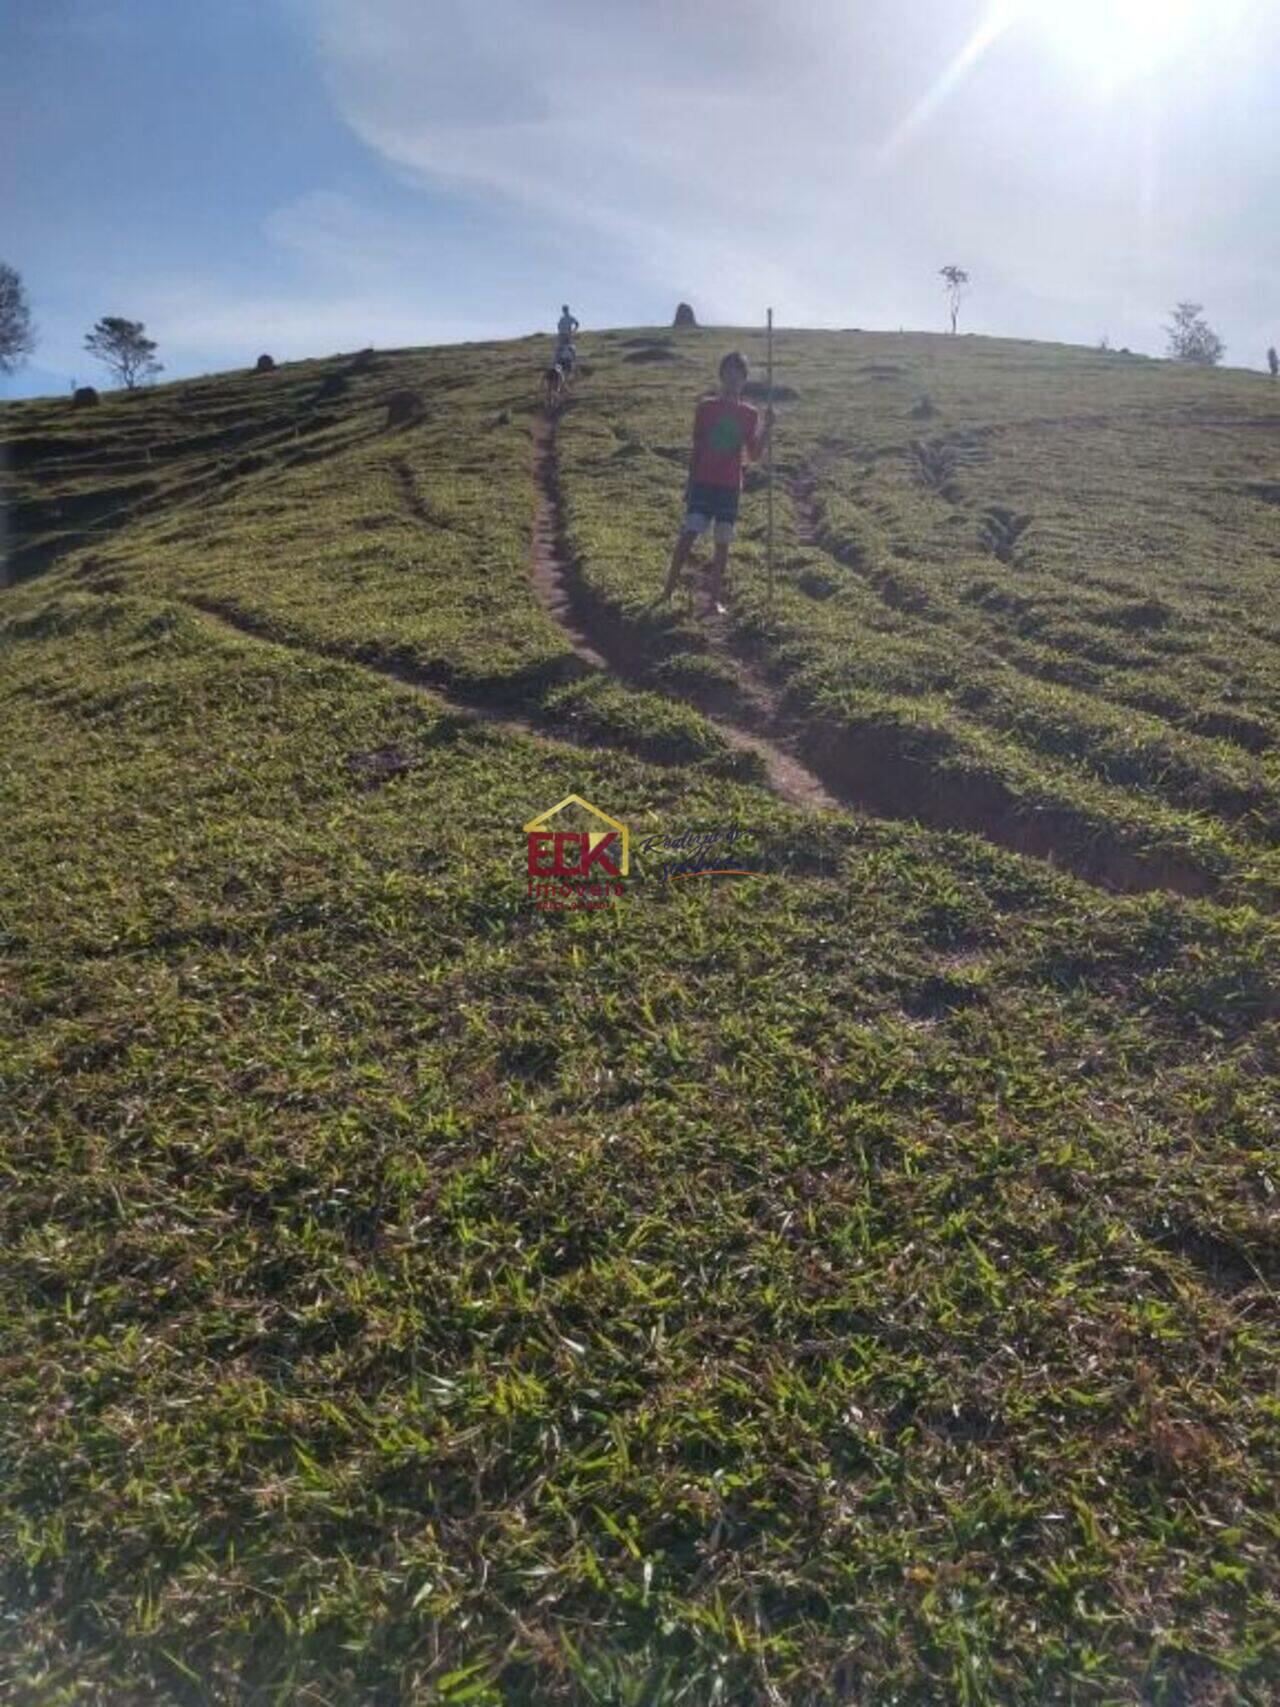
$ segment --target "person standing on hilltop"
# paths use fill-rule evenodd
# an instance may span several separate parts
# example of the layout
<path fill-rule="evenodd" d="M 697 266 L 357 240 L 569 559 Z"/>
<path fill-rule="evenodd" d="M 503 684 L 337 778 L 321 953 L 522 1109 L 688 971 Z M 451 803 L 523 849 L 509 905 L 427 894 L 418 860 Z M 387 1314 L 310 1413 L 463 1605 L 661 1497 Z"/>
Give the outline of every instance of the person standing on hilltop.
<path fill-rule="evenodd" d="M 557 359 L 567 351 L 572 351 L 574 336 L 579 329 L 580 323 L 565 303 L 562 308 L 557 327 Z"/>
<path fill-rule="evenodd" d="M 719 365 L 720 390 L 701 399 L 696 406 L 686 499 L 686 512 L 660 599 L 668 599 L 679 585 L 680 577 L 696 540 L 711 527 L 715 543 L 709 584 L 710 614 L 724 615 L 722 600 L 724 575 L 737 519 L 744 457 L 756 462 L 767 448 L 773 425 L 773 407 L 766 408 L 762 424 L 759 412 L 742 398 L 749 371 L 745 358 L 736 350 L 724 356 Z"/>
<path fill-rule="evenodd" d="M 1280 373 L 1280 358 L 1275 347 L 1271 346 L 1268 350 L 1267 357 L 1271 376 L 1274 381 Z"/>
<path fill-rule="evenodd" d="M 563 304 L 557 327 L 557 340 L 554 365 L 560 368 L 567 379 L 572 379 L 576 366 L 576 348 L 573 341 L 574 335 L 579 328 L 580 322 L 571 312 L 568 305 Z"/>

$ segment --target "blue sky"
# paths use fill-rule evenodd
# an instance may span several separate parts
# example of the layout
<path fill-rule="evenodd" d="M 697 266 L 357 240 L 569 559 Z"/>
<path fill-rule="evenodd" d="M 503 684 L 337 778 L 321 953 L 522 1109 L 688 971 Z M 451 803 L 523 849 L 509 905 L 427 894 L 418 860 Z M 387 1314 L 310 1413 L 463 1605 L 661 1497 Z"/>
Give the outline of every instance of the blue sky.
<path fill-rule="evenodd" d="M 24 274 L 41 341 L 30 366 L 0 386 L 12 397 L 99 378 L 81 340 L 99 314 L 144 319 L 171 376 L 358 347 L 515 335 L 548 326 L 566 297 L 587 325 L 662 323 L 685 297 L 710 321 L 757 321 L 772 301 L 783 324 L 943 327 L 940 265 L 956 260 L 974 277 L 962 329 L 1160 351 L 1166 310 L 1182 296 L 1204 301 L 1235 365 L 1259 366 L 1280 333 L 1280 12 L 1273 0 L 678 0 L 465 0 L 0 0 L 0 255 Z"/>

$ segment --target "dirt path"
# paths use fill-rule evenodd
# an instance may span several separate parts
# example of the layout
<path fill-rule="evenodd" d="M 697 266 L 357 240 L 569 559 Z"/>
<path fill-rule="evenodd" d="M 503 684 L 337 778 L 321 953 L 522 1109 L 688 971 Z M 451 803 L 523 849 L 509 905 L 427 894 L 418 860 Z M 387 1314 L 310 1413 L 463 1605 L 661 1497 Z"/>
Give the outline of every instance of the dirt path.
<path fill-rule="evenodd" d="M 541 413 L 534 417 L 533 442 L 536 506 L 531 555 L 531 581 L 541 607 L 567 637 L 577 655 L 597 669 L 606 670 L 644 687 L 644 672 L 621 628 L 594 616 L 581 594 L 565 544 L 556 462 L 554 420 Z M 770 790 L 790 804 L 827 812 L 846 809 L 813 772 L 771 732 L 779 719 L 772 689 L 736 655 L 733 660 L 751 726 L 700 707 L 729 747 L 754 754 L 761 760 Z"/>
<path fill-rule="evenodd" d="M 585 626 L 575 618 L 571 596 L 556 475 L 554 445 L 554 423 L 541 412 L 534 419 L 533 439 L 536 503 L 531 552 L 531 575 L 534 593 L 545 612 L 566 635 L 575 653 L 598 670 L 610 667 L 602 651 L 592 644 Z"/>

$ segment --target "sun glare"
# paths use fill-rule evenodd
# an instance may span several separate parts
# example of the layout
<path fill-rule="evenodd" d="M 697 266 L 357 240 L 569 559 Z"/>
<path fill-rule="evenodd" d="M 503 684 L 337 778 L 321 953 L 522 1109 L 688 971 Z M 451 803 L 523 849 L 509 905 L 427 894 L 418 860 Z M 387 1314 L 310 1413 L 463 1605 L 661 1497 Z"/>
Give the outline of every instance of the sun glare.
<path fill-rule="evenodd" d="M 1213 51 L 1237 36 L 1251 9 L 1276 0 L 990 0 L 969 39 L 885 141 L 880 154 L 887 161 L 926 128 L 946 101 L 960 88 L 994 49 L 1014 37 L 1035 41 L 1048 56 L 1067 69 L 1079 86 L 1105 98 L 1143 83 L 1150 85 L 1170 80 L 1177 74 L 1213 75 Z"/>
<path fill-rule="evenodd" d="M 1231 21 L 1232 0 L 1005 0 L 1001 9 L 1007 26 L 1028 25 L 1059 55 L 1104 89 L 1162 75 L 1211 37 L 1221 34 Z"/>

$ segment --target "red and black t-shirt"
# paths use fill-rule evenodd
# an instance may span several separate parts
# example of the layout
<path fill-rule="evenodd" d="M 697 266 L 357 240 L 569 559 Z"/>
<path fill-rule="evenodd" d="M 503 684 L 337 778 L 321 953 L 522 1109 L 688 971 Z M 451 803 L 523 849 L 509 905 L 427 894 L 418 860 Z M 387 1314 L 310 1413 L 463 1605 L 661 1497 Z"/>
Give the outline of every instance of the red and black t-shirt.
<path fill-rule="evenodd" d="M 757 410 L 748 404 L 713 394 L 701 400 L 697 407 L 694 426 L 694 449 L 691 478 L 697 484 L 740 489 L 742 481 L 742 462 L 745 453 L 755 454 L 758 443 L 759 417 Z"/>

